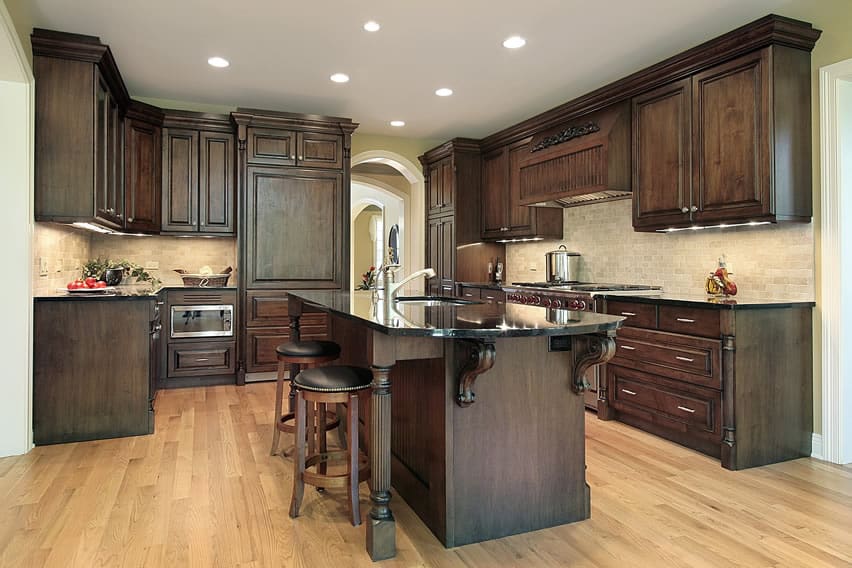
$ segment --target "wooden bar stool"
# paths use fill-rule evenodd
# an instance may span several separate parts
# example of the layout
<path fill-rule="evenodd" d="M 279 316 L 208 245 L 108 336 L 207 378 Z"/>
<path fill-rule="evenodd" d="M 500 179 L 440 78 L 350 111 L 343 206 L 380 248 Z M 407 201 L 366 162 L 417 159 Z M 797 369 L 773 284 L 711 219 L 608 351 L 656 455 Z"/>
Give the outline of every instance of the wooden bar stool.
<path fill-rule="evenodd" d="M 290 509 L 290 517 L 297 518 L 304 493 L 304 484 L 308 483 L 319 488 L 348 488 L 352 524 L 356 526 L 361 523 L 358 486 L 360 481 L 368 480 L 370 472 L 367 456 L 359 451 L 358 426 L 359 392 L 369 389 L 372 379 L 372 372 L 364 368 L 349 366 L 328 366 L 308 369 L 300 373 L 294 380 L 296 391 L 295 418 L 296 424 L 296 454 L 294 458 L 294 486 Z M 325 429 L 315 428 L 311 433 L 307 428 L 308 421 L 307 408 L 308 403 L 316 403 L 320 408 L 321 419 L 327 404 L 347 403 L 347 449 L 327 451 Z M 328 474 L 326 465 L 330 462 L 347 462 L 346 472 L 341 474 Z M 306 470 L 313 466 L 317 466 L 317 472 Z M 306 436 L 308 446 L 306 454 Z"/>
<path fill-rule="evenodd" d="M 310 368 L 333 361 L 339 357 L 341 350 L 339 345 L 330 341 L 299 341 L 278 345 L 276 349 L 278 363 L 275 408 L 276 423 L 273 432 L 271 455 L 275 455 L 278 451 L 278 446 L 281 432 L 294 433 L 296 428 L 290 423 L 294 418 L 294 413 L 290 412 L 282 414 L 285 374 L 290 365 L 297 365 L 301 367 Z M 329 423 L 320 422 L 326 430 L 339 426 L 339 419 L 335 413 Z M 290 376 L 290 392 L 295 393 L 293 382 L 294 376 Z"/>

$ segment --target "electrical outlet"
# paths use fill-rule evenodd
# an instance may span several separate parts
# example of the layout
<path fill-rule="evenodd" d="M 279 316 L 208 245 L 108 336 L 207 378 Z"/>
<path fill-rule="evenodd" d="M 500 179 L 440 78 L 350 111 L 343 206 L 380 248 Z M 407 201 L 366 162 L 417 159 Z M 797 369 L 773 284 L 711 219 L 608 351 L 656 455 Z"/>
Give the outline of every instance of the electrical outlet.
<path fill-rule="evenodd" d="M 533 272 L 537 271 L 537 265 L 535 264 L 529 264 L 528 269 L 529 271 Z"/>
<path fill-rule="evenodd" d="M 52 259 L 51 261 L 51 265 L 53 266 L 56 273 L 61 273 L 63 269 L 63 264 L 62 259 Z"/>
<path fill-rule="evenodd" d="M 49 272 L 48 262 L 47 258 L 43 257 L 39 257 L 38 262 L 39 260 L 39 276 L 47 276 Z"/>
<path fill-rule="evenodd" d="M 149 260 L 145 262 L 144 268 L 147 270 L 155 270 L 159 269 L 159 261 L 153 260 Z"/>

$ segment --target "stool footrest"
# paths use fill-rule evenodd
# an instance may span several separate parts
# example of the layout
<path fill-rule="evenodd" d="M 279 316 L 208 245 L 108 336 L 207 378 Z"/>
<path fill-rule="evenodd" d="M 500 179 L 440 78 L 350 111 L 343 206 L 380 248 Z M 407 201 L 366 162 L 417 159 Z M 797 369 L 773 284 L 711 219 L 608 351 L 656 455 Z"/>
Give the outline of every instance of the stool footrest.
<path fill-rule="evenodd" d="M 280 432 L 291 433 L 295 433 L 295 424 L 287 423 L 295 420 L 295 413 L 286 413 L 276 422 L 276 427 Z M 340 419 L 334 411 L 327 411 L 326 416 L 325 431 L 332 431 L 340 425 Z"/>
<path fill-rule="evenodd" d="M 347 488 L 349 480 L 349 473 L 345 472 L 338 474 L 324 474 L 308 471 L 304 471 L 302 474 L 303 481 L 308 484 L 325 488 Z M 348 462 L 348 450 L 335 450 L 331 451 L 313 454 L 307 457 L 305 461 L 305 467 L 308 468 L 322 463 L 335 462 Z M 365 453 L 359 452 L 358 461 L 359 482 L 369 479 L 370 474 L 370 470 L 368 458 Z"/>

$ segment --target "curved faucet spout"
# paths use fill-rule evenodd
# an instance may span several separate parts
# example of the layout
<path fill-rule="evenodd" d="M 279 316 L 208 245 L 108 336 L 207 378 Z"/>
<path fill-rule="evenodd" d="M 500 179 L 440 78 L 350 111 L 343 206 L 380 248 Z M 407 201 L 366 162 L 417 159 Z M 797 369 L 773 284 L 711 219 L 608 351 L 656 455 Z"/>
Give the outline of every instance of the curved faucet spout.
<path fill-rule="evenodd" d="M 435 270 L 431 268 L 426 268 L 421 270 L 415 271 L 399 282 L 391 282 L 387 271 L 384 273 L 385 277 L 384 288 L 385 286 L 385 295 L 386 301 L 390 302 L 393 301 L 401 287 L 415 279 L 421 277 L 432 278 L 436 276 Z"/>

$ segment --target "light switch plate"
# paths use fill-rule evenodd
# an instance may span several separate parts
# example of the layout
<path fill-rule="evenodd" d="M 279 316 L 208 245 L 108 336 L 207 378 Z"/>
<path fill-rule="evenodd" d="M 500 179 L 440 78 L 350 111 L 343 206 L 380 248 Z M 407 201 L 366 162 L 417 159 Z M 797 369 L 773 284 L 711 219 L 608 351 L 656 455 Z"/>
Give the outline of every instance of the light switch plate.
<path fill-rule="evenodd" d="M 49 272 L 48 262 L 47 258 L 43 257 L 39 257 L 38 262 L 39 260 L 39 276 L 47 276 Z"/>

